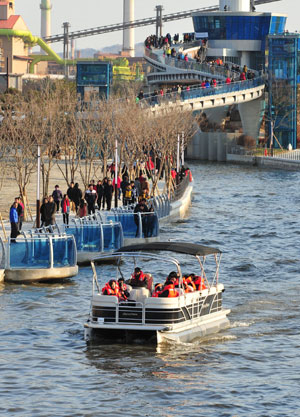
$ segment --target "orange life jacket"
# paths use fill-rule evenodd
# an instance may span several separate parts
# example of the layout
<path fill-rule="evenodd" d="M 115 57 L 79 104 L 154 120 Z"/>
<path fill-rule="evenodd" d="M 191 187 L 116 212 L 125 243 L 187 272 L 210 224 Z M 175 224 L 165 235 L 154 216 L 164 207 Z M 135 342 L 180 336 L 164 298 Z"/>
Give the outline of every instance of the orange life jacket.
<path fill-rule="evenodd" d="M 175 290 L 175 285 L 173 284 L 169 284 L 164 287 L 162 292 L 163 292 L 167 290 L 168 290 L 169 294 L 168 292 L 168 298 L 174 298 L 179 296 L 178 291 Z"/>
<path fill-rule="evenodd" d="M 193 278 L 189 276 L 189 278 L 188 276 L 185 280 L 185 282 L 187 285 L 192 287 L 195 292 L 196 290 L 196 286 L 192 279 Z"/>
<path fill-rule="evenodd" d="M 162 291 L 160 290 L 156 290 L 152 293 L 152 297 L 156 297 L 157 298 Z"/>
<path fill-rule="evenodd" d="M 205 284 L 204 279 L 200 276 L 196 276 L 194 280 L 194 284 L 195 284 L 197 292 L 198 291 L 200 291 L 207 288 Z"/>
<path fill-rule="evenodd" d="M 141 281 L 139 282 L 143 282 L 146 278 L 145 274 L 141 271 L 139 276 L 137 279 L 137 275 L 136 277 L 135 273 L 131 275 L 131 279 Z"/>
<path fill-rule="evenodd" d="M 110 287 L 109 283 L 107 283 L 102 290 L 102 294 L 105 295 L 110 295 L 119 296 L 119 290 L 117 286 L 116 287 L 114 290 Z M 107 292 L 106 293 L 106 294 L 103 293 Z"/>

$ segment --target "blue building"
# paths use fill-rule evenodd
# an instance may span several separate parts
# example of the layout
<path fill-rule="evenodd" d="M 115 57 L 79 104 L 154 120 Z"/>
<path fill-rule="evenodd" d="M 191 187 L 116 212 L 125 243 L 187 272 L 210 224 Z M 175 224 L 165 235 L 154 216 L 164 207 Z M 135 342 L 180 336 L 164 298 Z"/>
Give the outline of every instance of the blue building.
<path fill-rule="evenodd" d="M 242 67 L 245 65 L 249 68 L 257 70 L 265 70 L 267 77 L 267 87 L 266 102 L 268 127 L 267 131 L 268 143 L 277 148 L 281 147 L 286 148 L 290 145 L 295 149 L 297 145 L 297 87 L 300 82 L 300 35 L 287 33 L 285 29 L 288 16 L 271 13 L 256 13 L 251 0 L 220 0 L 220 11 L 214 12 L 194 13 L 193 18 L 196 39 L 206 37 L 208 40 L 207 59 L 221 58 L 225 61 L 230 61 Z"/>
<path fill-rule="evenodd" d="M 80 94 L 82 101 L 86 102 L 90 102 L 94 99 L 107 99 L 110 94 L 110 90 L 113 78 L 112 65 L 106 62 L 92 61 L 81 61 L 77 63 L 77 76 L 76 80 L 77 86 L 77 93 Z"/>
<path fill-rule="evenodd" d="M 297 94 L 298 83 L 300 82 L 300 35 L 286 33 L 282 35 L 273 35 L 268 37 L 266 52 L 266 69 L 268 76 L 268 128 L 269 132 L 268 136 L 272 138 L 272 129 L 273 133 L 272 146 L 279 149 L 279 143 L 283 148 L 287 148 L 290 144 L 294 150 L 297 146 L 297 109 L 298 105 Z"/>
<path fill-rule="evenodd" d="M 225 61 L 229 61 L 242 66 L 247 65 L 248 68 L 257 69 L 263 69 L 265 62 L 266 39 L 270 35 L 284 34 L 287 16 L 271 13 L 260 13 L 253 11 L 250 0 L 220 0 L 220 11 L 214 12 L 195 13 L 193 16 L 193 21 L 196 37 L 206 37 L 208 41 L 207 57 L 212 58 L 221 58 Z"/>

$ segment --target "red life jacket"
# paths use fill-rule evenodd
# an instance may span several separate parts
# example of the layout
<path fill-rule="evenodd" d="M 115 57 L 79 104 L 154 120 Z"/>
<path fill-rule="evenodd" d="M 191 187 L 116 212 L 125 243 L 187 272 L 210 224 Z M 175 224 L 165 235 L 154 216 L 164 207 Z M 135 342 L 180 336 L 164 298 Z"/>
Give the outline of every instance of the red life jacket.
<path fill-rule="evenodd" d="M 152 293 L 152 297 L 156 297 L 157 298 L 162 291 L 160 290 L 156 290 Z"/>
<path fill-rule="evenodd" d="M 204 280 L 201 276 L 196 276 L 194 280 L 194 283 L 196 287 L 197 291 L 200 291 L 207 288 L 206 287 Z"/>
<path fill-rule="evenodd" d="M 139 277 L 136 276 L 135 273 L 131 275 L 131 279 L 136 280 L 142 282 L 144 281 L 146 277 L 145 275 L 141 270 Z"/>
<path fill-rule="evenodd" d="M 113 290 L 110 286 L 108 282 L 102 290 L 102 294 L 105 295 L 110 295 L 119 296 L 119 290 L 117 286 L 115 286 L 117 287 Z"/>
<path fill-rule="evenodd" d="M 179 294 L 177 290 L 175 290 L 175 285 L 173 284 L 169 284 L 164 287 L 162 292 L 163 292 L 167 290 L 168 290 L 168 298 L 174 298 L 179 296 Z"/>

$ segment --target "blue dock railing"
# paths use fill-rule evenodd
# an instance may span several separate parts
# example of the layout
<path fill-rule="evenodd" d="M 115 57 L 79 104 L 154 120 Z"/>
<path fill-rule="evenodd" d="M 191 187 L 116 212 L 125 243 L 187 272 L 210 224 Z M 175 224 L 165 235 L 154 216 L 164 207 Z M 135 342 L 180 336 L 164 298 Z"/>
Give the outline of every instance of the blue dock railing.
<path fill-rule="evenodd" d="M 73 235 L 75 239 L 78 252 L 107 252 L 116 250 L 123 246 L 123 232 L 121 224 L 118 222 L 105 224 L 98 222 L 94 219 L 89 222 L 85 221 L 80 221 L 83 219 L 74 219 L 72 225 L 64 230 L 69 235 Z"/>
<path fill-rule="evenodd" d="M 67 267 L 71 267 L 77 265 L 76 244 L 73 236 L 59 235 L 44 235 L 35 235 L 19 237 L 16 241 L 14 240 L 8 239 L 7 248 L 7 260 L 6 269 L 43 269 Z"/>

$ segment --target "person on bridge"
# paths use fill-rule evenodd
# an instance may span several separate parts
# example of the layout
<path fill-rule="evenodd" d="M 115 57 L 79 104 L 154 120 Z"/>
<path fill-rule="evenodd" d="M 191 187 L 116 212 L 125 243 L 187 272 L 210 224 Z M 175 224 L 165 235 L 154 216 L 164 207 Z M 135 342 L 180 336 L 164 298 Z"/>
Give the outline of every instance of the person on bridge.
<path fill-rule="evenodd" d="M 225 84 L 231 84 L 231 78 L 229 77 L 227 77 L 225 82 L 227 83 Z"/>

